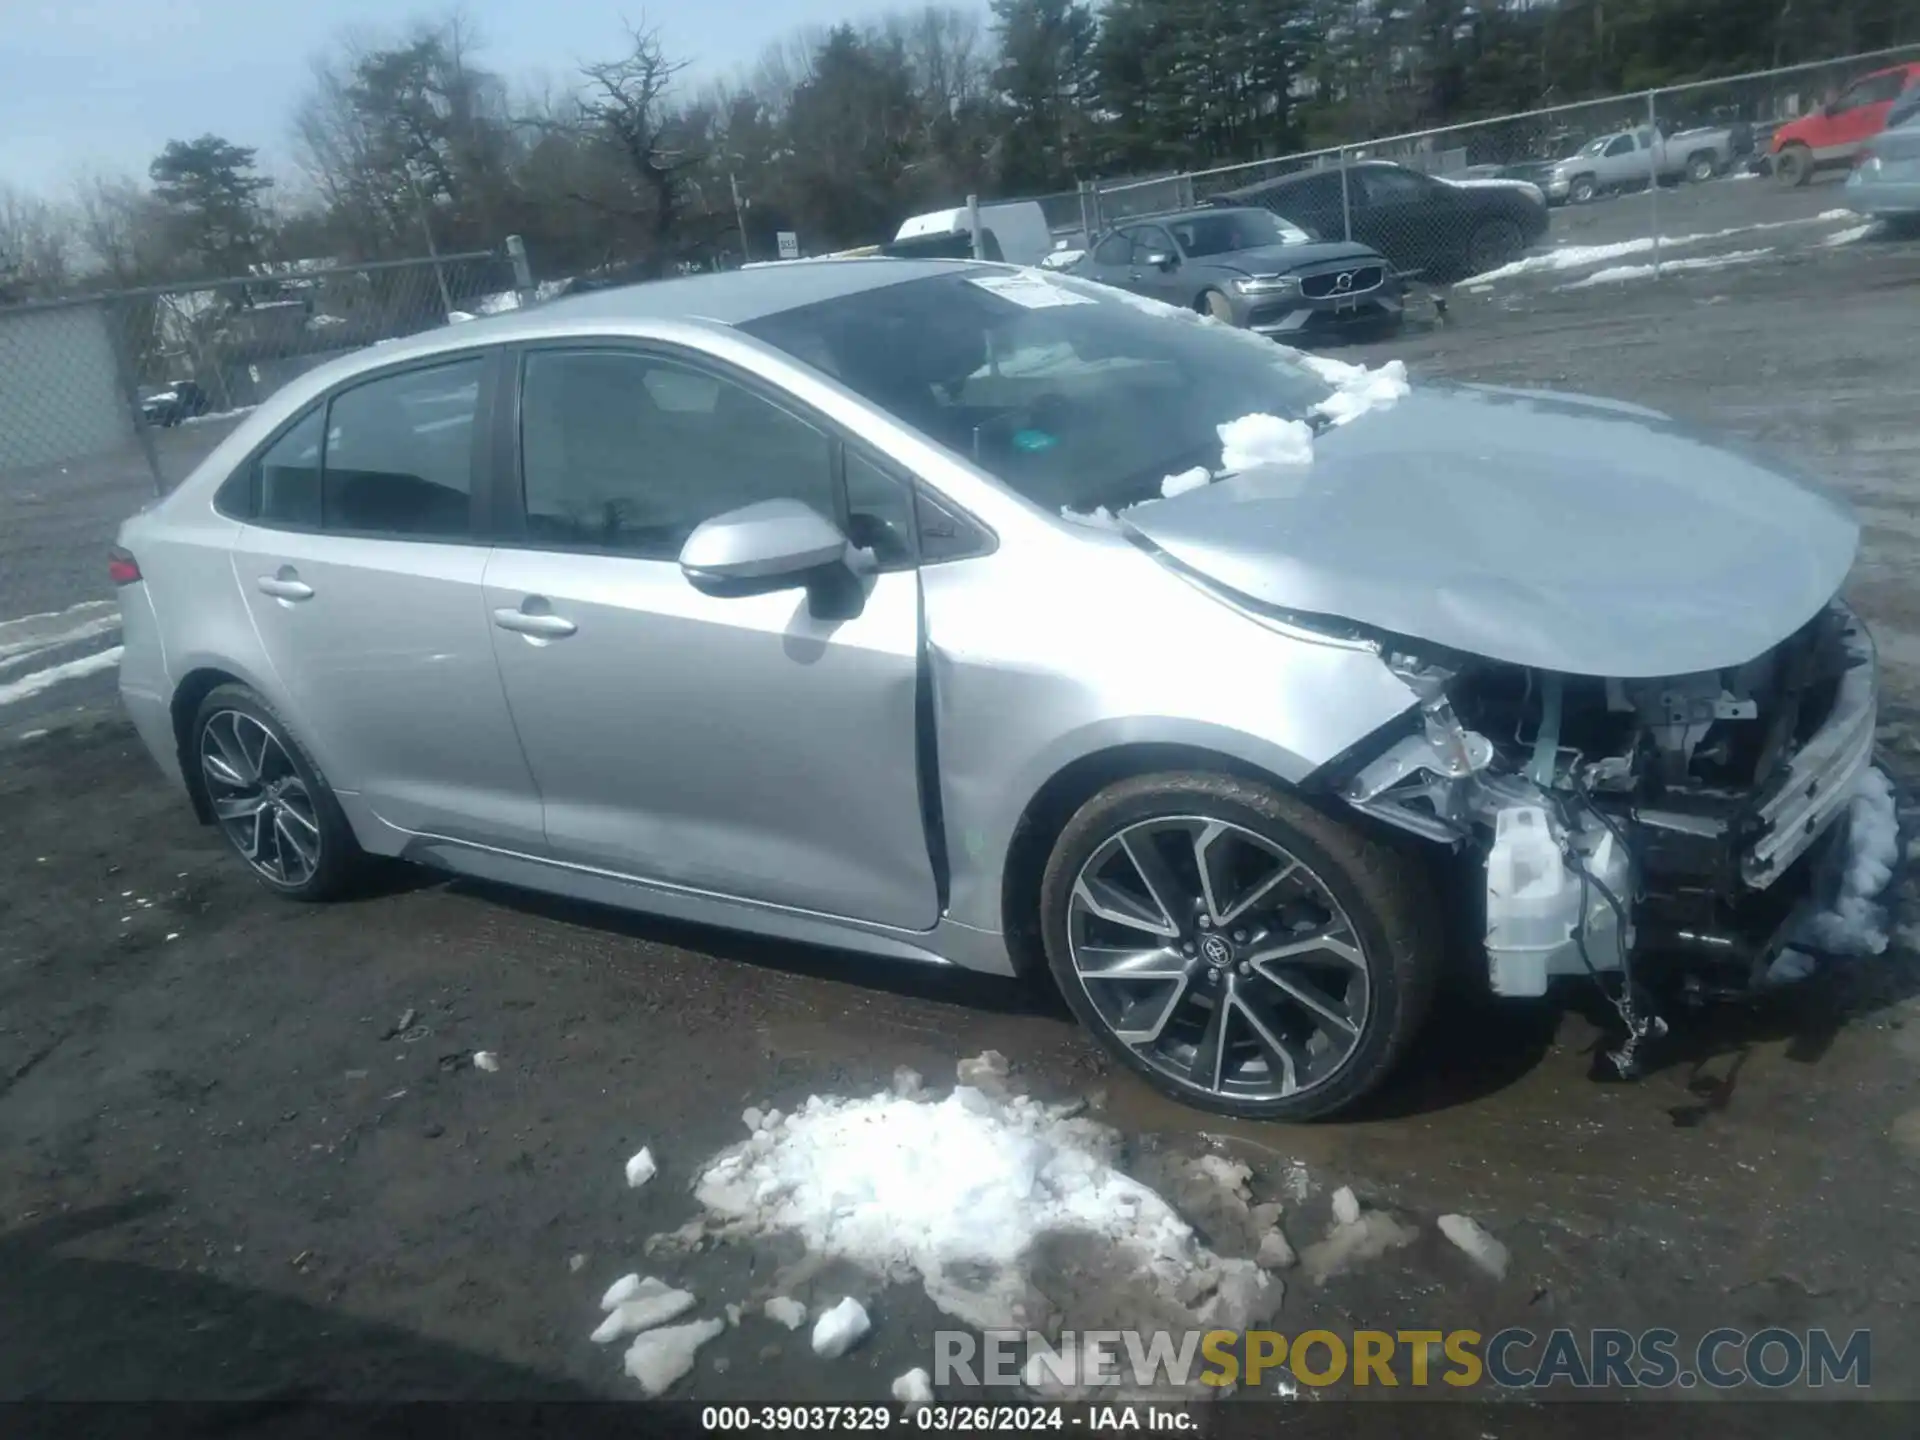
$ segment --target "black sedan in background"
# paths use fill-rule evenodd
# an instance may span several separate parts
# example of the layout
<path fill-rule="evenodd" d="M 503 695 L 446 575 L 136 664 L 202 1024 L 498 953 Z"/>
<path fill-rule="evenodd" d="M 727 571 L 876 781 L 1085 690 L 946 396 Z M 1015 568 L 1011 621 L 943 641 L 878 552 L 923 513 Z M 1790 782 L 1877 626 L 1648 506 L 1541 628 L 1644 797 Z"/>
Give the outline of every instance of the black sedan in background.
<path fill-rule="evenodd" d="M 146 397 L 141 403 L 141 411 L 147 424 L 160 427 L 172 427 L 186 419 L 202 416 L 211 410 L 211 399 L 200 385 L 192 381 L 179 382 Z"/>
<path fill-rule="evenodd" d="M 1267 208 L 1322 237 L 1342 237 L 1348 233 L 1345 216 L 1351 215 L 1351 238 L 1378 251 L 1404 273 L 1442 284 L 1491 270 L 1520 257 L 1544 235 L 1550 222 L 1546 203 L 1538 188 L 1518 180 L 1447 181 L 1386 161 L 1366 161 L 1343 167 L 1332 167 L 1302 172 L 1223 193 L 1210 199 L 1215 206 Z"/>
<path fill-rule="evenodd" d="M 1397 328 L 1403 315 L 1404 287 L 1392 265 L 1369 246 L 1347 241 L 1321 242 L 1267 209 L 1212 207 L 1130 220 L 1099 239 L 1071 269 L 1072 273 L 1209 315 L 1235 326 L 1278 337 L 1309 339 L 1333 334 L 1376 333 Z"/>

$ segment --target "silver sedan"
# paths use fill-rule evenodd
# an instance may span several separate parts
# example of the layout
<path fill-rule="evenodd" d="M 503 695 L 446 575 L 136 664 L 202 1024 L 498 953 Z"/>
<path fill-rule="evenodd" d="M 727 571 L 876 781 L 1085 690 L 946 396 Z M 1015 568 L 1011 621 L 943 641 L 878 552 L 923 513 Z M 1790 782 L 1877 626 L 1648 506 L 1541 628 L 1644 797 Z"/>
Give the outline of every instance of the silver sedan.
<path fill-rule="evenodd" d="M 367 349 L 303 377 L 260 407 L 174 492 L 125 524 L 111 562 L 126 626 L 121 694 L 146 746 L 271 891 L 313 901 L 346 892 L 369 856 L 398 856 L 473 877 L 910 961 L 1047 975 L 1116 1057 L 1173 1096 L 1227 1114 L 1298 1119 L 1335 1112 L 1379 1085 L 1418 1030 L 1436 989 L 1473 976 L 1442 964 L 1448 936 L 1463 935 L 1495 991 L 1526 997 L 1564 974 L 1604 987 L 1630 1040 L 1654 1031 L 1659 977 L 1691 965 L 1732 983 L 1764 966 L 1871 751 L 1875 697 L 1871 645 L 1836 599 L 1858 539 L 1846 508 L 1775 464 L 1729 454 L 1649 410 L 1529 392 L 1412 387 L 1398 373 L 1339 366 L 1080 279 L 967 262 L 848 259 L 610 290 Z"/>

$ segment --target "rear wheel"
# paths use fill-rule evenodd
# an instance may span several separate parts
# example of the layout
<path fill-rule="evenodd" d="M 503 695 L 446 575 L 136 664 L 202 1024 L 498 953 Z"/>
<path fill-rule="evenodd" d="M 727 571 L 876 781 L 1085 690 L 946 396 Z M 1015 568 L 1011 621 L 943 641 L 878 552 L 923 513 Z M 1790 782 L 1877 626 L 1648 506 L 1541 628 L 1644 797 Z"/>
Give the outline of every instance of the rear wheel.
<path fill-rule="evenodd" d="M 1496 219 L 1483 222 L 1475 228 L 1470 238 L 1468 260 L 1471 275 L 1498 268 L 1519 257 L 1525 248 L 1524 238 L 1518 225 L 1508 220 Z"/>
<path fill-rule="evenodd" d="M 270 890 L 290 898 L 313 901 L 333 898 L 352 888 L 365 858 L 325 778 L 270 706 L 250 688 L 231 683 L 214 688 L 202 702 L 193 724 L 191 756 L 216 824 L 239 856 Z"/>
<path fill-rule="evenodd" d="M 1688 158 L 1687 173 L 1689 180 L 1695 183 L 1704 183 L 1713 179 L 1717 169 L 1714 158 L 1711 153 L 1703 152 Z"/>
<path fill-rule="evenodd" d="M 1041 921 L 1051 971 L 1074 1012 L 1118 1059 L 1162 1092 L 1206 1111 L 1254 1118 L 1304 1120 L 1334 1113 L 1372 1090 L 1387 1076 L 1425 1016 L 1439 962 L 1433 907 L 1424 874 L 1396 852 L 1269 786 L 1203 773 L 1167 773 L 1120 782 L 1099 793 L 1076 813 L 1057 841 L 1042 882 Z"/>
<path fill-rule="evenodd" d="M 1789 144 L 1774 159 L 1774 174 L 1783 187 L 1796 188 L 1807 184 L 1812 174 L 1812 158 L 1810 149 L 1803 144 Z"/>

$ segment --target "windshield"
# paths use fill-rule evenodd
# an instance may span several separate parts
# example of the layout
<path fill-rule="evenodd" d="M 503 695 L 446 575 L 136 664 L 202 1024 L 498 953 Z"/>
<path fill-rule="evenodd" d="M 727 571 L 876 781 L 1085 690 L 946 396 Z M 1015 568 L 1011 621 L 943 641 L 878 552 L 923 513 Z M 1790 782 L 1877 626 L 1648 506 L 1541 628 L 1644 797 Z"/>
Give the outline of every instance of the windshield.
<path fill-rule="evenodd" d="M 1168 227 L 1189 257 L 1198 258 L 1269 246 L 1283 245 L 1302 238 L 1297 230 L 1292 232 L 1273 213 L 1263 210 L 1245 210 L 1182 218 L 1168 223 Z"/>
<path fill-rule="evenodd" d="M 1589 142 L 1578 153 L 1579 155 L 1586 156 L 1599 155 L 1615 136 L 1601 136 Z"/>
<path fill-rule="evenodd" d="M 1099 284 L 1043 272 L 974 270 L 907 281 L 763 317 L 740 327 L 825 373 L 1047 509 L 1086 512 L 1160 497 L 1162 480 L 1196 466 L 1221 467 L 1220 425 L 1253 413 L 1301 420 L 1330 390 L 1267 340 L 1170 312 Z"/>

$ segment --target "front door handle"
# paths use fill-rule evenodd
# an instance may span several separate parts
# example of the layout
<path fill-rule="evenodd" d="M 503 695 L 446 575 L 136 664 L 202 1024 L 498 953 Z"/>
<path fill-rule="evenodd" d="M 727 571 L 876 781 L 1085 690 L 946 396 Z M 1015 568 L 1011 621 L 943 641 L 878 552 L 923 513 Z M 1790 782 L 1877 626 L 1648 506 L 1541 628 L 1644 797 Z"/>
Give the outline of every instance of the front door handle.
<path fill-rule="evenodd" d="M 574 622 L 550 613 L 532 613 L 516 608 L 500 608 L 493 611 L 495 624 L 500 628 L 535 639 L 557 639 L 573 635 L 578 630 Z"/>
<path fill-rule="evenodd" d="M 282 601 L 302 601 L 312 598 L 315 592 L 311 586 L 299 580 L 290 567 L 283 567 L 277 575 L 257 577 L 256 588 L 264 594 Z"/>

